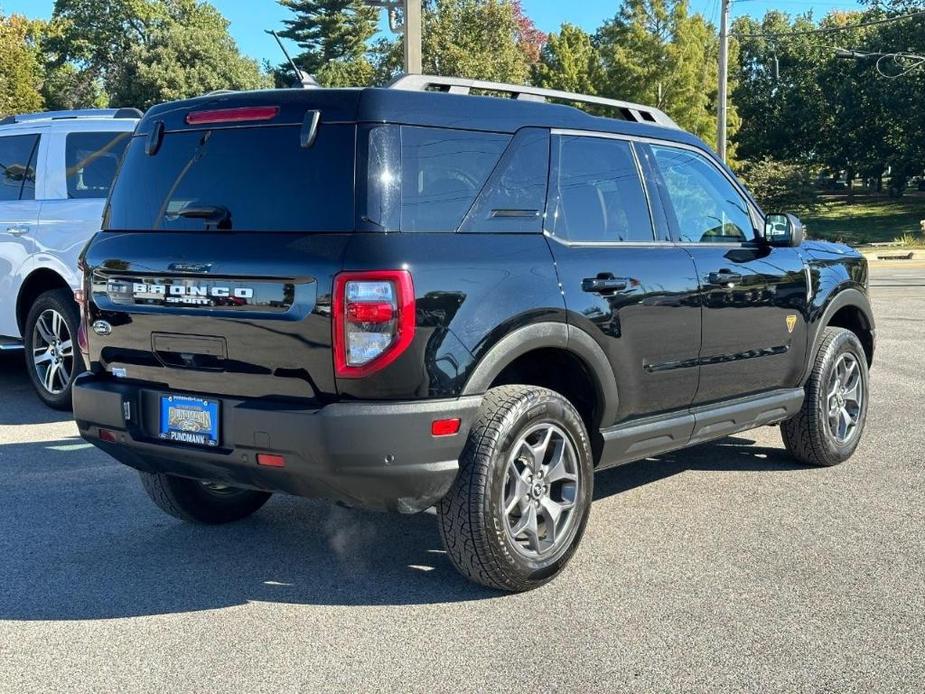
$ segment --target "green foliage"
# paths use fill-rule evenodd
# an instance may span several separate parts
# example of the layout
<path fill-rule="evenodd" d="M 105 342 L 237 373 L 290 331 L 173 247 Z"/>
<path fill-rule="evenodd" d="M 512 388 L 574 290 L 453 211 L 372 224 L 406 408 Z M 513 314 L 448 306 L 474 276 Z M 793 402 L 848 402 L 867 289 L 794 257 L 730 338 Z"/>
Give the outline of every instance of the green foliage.
<path fill-rule="evenodd" d="M 920 220 L 925 219 L 925 196 L 915 193 L 899 198 L 857 195 L 849 199 L 847 195 L 823 195 L 816 209 L 801 217 L 813 237 L 834 240 L 840 240 L 852 243 L 886 242 L 907 233 L 914 233 L 920 226 Z"/>
<path fill-rule="evenodd" d="M 601 69 L 599 52 L 593 44 L 591 36 L 576 26 L 567 23 L 562 25 L 559 34 L 549 34 L 548 40 L 541 53 L 539 62 L 533 68 L 533 81 L 536 86 L 592 95 L 597 91 L 596 78 L 600 73 Z"/>
<path fill-rule="evenodd" d="M 520 83 L 526 83 L 530 70 L 528 52 L 519 42 L 521 27 L 514 4 L 505 0 L 425 0 L 423 21 L 423 53 L 424 71 L 431 74 L 468 77 L 479 79 Z"/>
<path fill-rule="evenodd" d="M 172 0 L 164 3 L 168 14 L 166 19 L 158 22 L 147 31 L 145 42 L 130 46 L 121 71 L 112 79 L 110 87 L 113 103 L 117 105 L 133 105 L 145 108 L 161 101 L 181 99 L 223 89 L 243 90 L 270 86 L 269 81 L 254 60 L 241 56 L 234 41 L 227 31 L 228 23 L 212 5 L 191 0 Z"/>
<path fill-rule="evenodd" d="M 42 68 L 37 38 L 41 30 L 41 23 L 31 21 L 19 15 L 4 17 L 0 14 L 0 117 L 12 114 L 41 110 L 44 104 L 40 89 L 42 78 Z"/>
<path fill-rule="evenodd" d="M 700 14 L 689 14 L 688 0 L 624 0 L 616 16 L 599 29 L 594 40 L 599 53 L 602 67 L 596 91 L 603 95 L 656 106 L 664 110 L 682 127 L 694 133 L 711 144 L 715 144 L 718 42 L 713 29 Z M 729 105 L 729 132 L 735 132 L 738 122 L 734 105 Z"/>
<path fill-rule="evenodd" d="M 736 138 L 741 156 L 754 160 L 769 156 L 818 166 L 830 172 L 844 172 L 848 180 L 859 177 L 881 181 L 889 170 L 891 187 L 900 195 L 910 177 L 921 174 L 925 165 L 925 137 L 921 115 L 925 110 L 925 70 L 921 69 L 893 79 L 883 74 L 891 65 L 883 62 L 879 71 L 876 59 L 846 60 L 837 58 L 833 45 L 869 52 L 900 50 L 925 54 L 925 18 L 915 19 L 857 29 L 853 28 L 833 34 L 811 34 L 776 38 L 748 36 L 741 38 L 739 87 L 733 95 L 745 122 Z M 737 20 L 733 29 L 740 34 L 775 34 L 824 28 L 849 27 L 884 16 L 880 10 L 869 12 L 831 12 L 817 24 L 810 14 L 792 18 L 782 12 L 770 11 L 760 22 L 745 18 Z M 776 75 L 773 68 L 775 55 L 780 69 Z M 911 7 L 910 3 L 900 2 L 892 5 Z"/>
<path fill-rule="evenodd" d="M 107 106 L 109 102 L 109 97 L 102 87 L 101 82 L 86 70 L 81 70 L 71 63 L 64 63 L 58 66 L 49 66 L 41 90 L 45 100 L 45 109 L 50 110 L 67 110 L 85 108 L 102 108 Z"/>
<path fill-rule="evenodd" d="M 741 176 L 765 211 L 790 212 L 811 212 L 816 208 L 818 196 L 810 170 L 803 164 L 764 158 L 759 160 L 742 162 L 739 168 Z"/>
<path fill-rule="evenodd" d="M 319 83 L 326 86 L 352 86 L 369 84 L 373 78 L 375 69 L 366 55 L 368 42 L 376 32 L 379 9 L 367 6 L 359 0 L 278 0 L 281 5 L 291 10 L 295 16 L 283 22 L 286 28 L 280 32 L 280 36 L 295 41 L 303 51 L 293 59 L 299 68 L 315 76 Z"/>
<path fill-rule="evenodd" d="M 269 81 L 256 62 L 241 55 L 228 32 L 228 23 L 210 3 L 192 0 L 56 0 L 53 18 L 55 30 L 46 43 L 52 88 L 59 84 L 65 92 L 55 99 L 58 103 L 88 106 L 109 98 L 113 104 L 145 108 L 157 102 L 194 96 L 218 89 L 245 89 L 269 86 Z"/>

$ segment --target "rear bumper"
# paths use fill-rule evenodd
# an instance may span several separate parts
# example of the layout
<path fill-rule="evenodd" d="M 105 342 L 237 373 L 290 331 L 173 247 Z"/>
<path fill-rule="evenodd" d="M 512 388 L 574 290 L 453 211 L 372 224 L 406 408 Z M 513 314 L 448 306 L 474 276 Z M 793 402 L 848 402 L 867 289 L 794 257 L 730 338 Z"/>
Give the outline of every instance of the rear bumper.
<path fill-rule="evenodd" d="M 351 506 L 414 513 L 433 505 L 450 489 L 458 470 L 458 460 L 481 399 L 477 396 L 457 399 L 408 402 L 350 402 L 305 409 L 281 401 L 221 399 L 221 447 L 206 449 L 163 442 L 157 438 L 160 390 L 96 377 L 86 372 L 76 379 L 73 390 L 74 414 L 81 436 L 121 462 L 142 471 L 166 473 L 232 485 L 335 500 Z M 433 419 L 461 417 L 460 434 L 436 438 L 430 433 Z M 271 453 L 285 456 L 285 468 L 273 468 L 257 465 L 257 453 Z M 100 428 L 115 432 L 117 442 L 100 440 Z"/>

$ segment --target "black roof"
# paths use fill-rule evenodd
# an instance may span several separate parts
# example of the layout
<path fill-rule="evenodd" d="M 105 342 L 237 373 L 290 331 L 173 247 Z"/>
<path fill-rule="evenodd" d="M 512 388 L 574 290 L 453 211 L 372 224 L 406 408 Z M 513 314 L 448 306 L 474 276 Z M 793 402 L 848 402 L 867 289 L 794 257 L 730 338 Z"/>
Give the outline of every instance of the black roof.
<path fill-rule="evenodd" d="M 252 105 L 279 105 L 280 113 L 274 120 L 275 124 L 302 124 L 306 110 L 320 110 L 322 123 L 343 122 L 392 123 L 512 133 L 523 127 L 542 127 L 597 131 L 654 138 L 686 143 L 701 148 L 707 148 L 697 137 L 677 128 L 592 115 L 571 106 L 533 101 L 429 91 L 415 91 L 381 88 L 349 89 L 284 89 L 218 93 L 181 101 L 159 104 L 148 110 L 136 131 L 139 135 L 149 132 L 154 121 L 163 121 L 167 131 L 188 129 L 183 117 L 190 111 L 228 108 Z"/>

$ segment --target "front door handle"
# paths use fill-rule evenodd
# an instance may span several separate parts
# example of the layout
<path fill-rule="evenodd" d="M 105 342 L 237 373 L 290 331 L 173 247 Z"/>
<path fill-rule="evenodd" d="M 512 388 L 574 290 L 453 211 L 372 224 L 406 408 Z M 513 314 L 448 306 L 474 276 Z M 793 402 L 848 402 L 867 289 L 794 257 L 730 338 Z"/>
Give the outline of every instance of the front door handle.
<path fill-rule="evenodd" d="M 22 236 L 29 232 L 29 226 L 11 226 L 6 228 L 7 233 L 13 236 L 18 237 Z"/>
<path fill-rule="evenodd" d="M 582 290 L 586 292 L 604 294 L 623 290 L 627 288 L 631 281 L 629 278 L 618 278 L 611 276 L 600 276 L 582 279 Z"/>
<path fill-rule="evenodd" d="M 729 286 L 741 283 L 743 280 L 743 276 L 739 273 L 724 269 L 722 269 L 717 272 L 710 273 L 709 280 L 711 284 Z"/>

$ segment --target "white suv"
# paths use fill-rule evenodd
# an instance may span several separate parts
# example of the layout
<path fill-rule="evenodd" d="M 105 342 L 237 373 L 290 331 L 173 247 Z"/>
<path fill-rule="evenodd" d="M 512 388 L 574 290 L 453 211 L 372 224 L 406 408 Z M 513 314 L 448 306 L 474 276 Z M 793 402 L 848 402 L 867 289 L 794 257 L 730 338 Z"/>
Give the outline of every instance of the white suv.
<path fill-rule="evenodd" d="M 70 408 L 72 379 L 82 368 L 75 344 L 80 314 L 72 292 L 80 286 L 76 258 L 86 242 L 100 227 L 102 213 L 121 155 L 142 112 L 128 108 L 52 112 L 10 116 L 0 121 L 0 351 L 24 349 L 29 374 L 39 396 L 47 405 L 62 409 Z"/>

